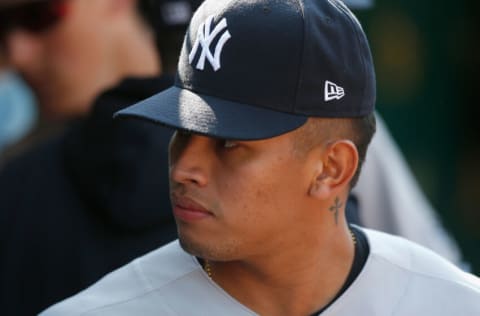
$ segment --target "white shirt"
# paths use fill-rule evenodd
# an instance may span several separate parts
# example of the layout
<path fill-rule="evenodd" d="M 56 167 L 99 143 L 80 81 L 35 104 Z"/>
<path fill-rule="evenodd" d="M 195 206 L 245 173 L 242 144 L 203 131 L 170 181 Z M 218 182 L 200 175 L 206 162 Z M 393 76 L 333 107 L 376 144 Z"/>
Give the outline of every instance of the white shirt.
<path fill-rule="evenodd" d="M 450 315 L 480 315 L 480 279 L 462 271 L 444 259 L 424 248 L 402 238 L 371 230 L 362 229 L 366 234 L 370 247 L 370 253 L 363 269 L 351 286 L 330 306 L 320 315 L 324 316 L 343 315 L 377 316 Z M 41 316 L 97 315 L 107 316 L 140 315 L 144 316 L 173 315 L 203 315 L 207 316 L 257 315 L 225 292 L 208 277 L 195 258 L 182 250 L 177 240 L 138 259 L 103 278 L 97 283 L 80 293 L 44 311 Z"/>

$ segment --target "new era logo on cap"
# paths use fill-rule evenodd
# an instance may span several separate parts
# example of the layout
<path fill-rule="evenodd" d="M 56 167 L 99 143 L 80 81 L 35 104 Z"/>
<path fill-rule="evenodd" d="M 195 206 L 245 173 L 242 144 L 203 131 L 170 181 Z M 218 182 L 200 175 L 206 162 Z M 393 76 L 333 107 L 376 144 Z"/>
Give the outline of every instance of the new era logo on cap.
<path fill-rule="evenodd" d="M 345 93 L 343 88 L 330 81 L 326 80 L 325 83 L 324 89 L 325 101 L 330 101 L 335 99 L 338 100 L 345 96 Z"/>
<path fill-rule="evenodd" d="M 195 67 L 199 70 L 204 70 L 205 60 L 207 58 L 215 72 L 221 68 L 220 57 L 224 44 L 232 37 L 227 29 L 224 33 L 220 33 L 227 28 L 227 22 L 225 17 L 212 29 L 214 18 L 211 14 L 206 20 L 206 21 L 199 26 L 196 39 L 192 49 L 189 55 L 189 62 L 191 65 L 197 54 L 198 49 L 201 45 L 202 51 Z M 210 50 L 210 46 L 219 34 L 222 34 L 215 47 L 214 54 Z"/>

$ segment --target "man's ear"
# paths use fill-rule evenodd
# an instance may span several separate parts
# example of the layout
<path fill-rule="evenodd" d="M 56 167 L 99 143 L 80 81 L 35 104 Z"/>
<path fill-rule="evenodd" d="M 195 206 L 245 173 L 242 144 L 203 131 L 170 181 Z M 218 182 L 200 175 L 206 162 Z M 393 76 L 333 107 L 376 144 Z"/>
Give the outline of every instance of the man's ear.
<path fill-rule="evenodd" d="M 313 177 L 310 188 L 309 194 L 317 199 L 324 200 L 328 199 L 335 195 L 337 195 L 349 186 L 351 180 L 357 169 L 359 158 L 356 146 L 350 140 L 341 140 L 330 143 L 321 155 L 322 162 L 319 161 L 319 167 Z"/>

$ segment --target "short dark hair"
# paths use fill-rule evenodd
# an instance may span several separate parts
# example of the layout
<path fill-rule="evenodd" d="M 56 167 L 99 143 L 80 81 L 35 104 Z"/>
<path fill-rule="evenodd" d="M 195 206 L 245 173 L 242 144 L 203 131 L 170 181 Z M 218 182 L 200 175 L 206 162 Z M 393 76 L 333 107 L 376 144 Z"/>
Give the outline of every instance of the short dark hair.
<path fill-rule="evenodd" d="M 336 136 L 352 141 L 357 149 L 359 157 L 359 162 L 356 172 L 350 182 L 350 188 L 354 187 L 358 181 L 362 166 L 366 157 L 367 149 L 376 130 L 376 121 L 374 113 L 362 117 L 356 118 L 310 118 L 305 125 L 300 128 L 296 134 L 294 141 L 294 151 L 299 152 L 306 152 L 314 146 L 319 144 L 327 138 Z"/>
<path fill-rule="evenodd" d="M 371 114 L 360 118 L 350 119 L 351 123 L 353 138 L 352 136 L 352 140 L 357 148 L 359 155 L 359 162 L 357 170 L 350 183 L 352 189 L 357 183 L 360 175 L 361 169 L 366 159 L 366 155 L 368 147 L 376 131 L 376 121 L 374 113 Z"/>

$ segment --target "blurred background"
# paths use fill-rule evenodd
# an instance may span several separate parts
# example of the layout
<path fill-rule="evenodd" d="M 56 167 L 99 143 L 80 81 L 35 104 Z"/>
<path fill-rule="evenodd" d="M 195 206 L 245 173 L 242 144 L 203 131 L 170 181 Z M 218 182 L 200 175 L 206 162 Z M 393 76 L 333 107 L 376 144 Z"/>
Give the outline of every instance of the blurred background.
<path fill-rule="evenodd" d="M 480 75 L 479 2 L 463 0 L 454 1 L 375 0 L 373 9 L 354 11 L 362 23 L 369 38 L 374 59 L 376 64 L 378 93 L 377 108 L 385 120 L 404 154 L 422 188 L 440 215 L 444 225 L 458 242 L 474 273 L 480 275 L 480 133 L 478 91 L 478 79 Z"/>

